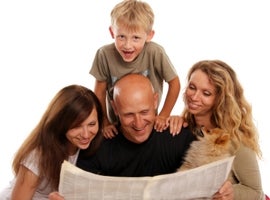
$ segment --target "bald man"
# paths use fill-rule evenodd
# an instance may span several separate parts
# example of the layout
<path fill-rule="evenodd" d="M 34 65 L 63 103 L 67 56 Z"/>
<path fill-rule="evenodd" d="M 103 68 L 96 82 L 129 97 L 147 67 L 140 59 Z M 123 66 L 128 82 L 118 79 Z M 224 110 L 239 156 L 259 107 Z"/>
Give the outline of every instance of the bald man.
<path fill-rule="evenodd" d="M 134 74 L 130 74 L 121 78 L 114 86 L 112 105 L 115 113 L 119 118 L 120 124 L 117 128 L 119 133 L 111 139 L 105 139 L 96 153 L 92 156 L 84 157 L 80 154 L 77 162 L 77 166 L 85 170 L 102 175 L 113 176 L 125 176 L 129 177 L 152 176 L 163 174 L 172 173 L 182 164 L 184 154 L 195 137 L 188 128 L 182 128 L 180 134 L 173 136 L 167 129 L 161 133 L 154 130 L 154 121 L 156 113 L 158 97 L 153 88 L 150 81 L 142 75 Z M 233 200 L 233 191 L 231 183 L 227 180 L 214 197 L 214 199 L 224 199 Z M 57 200 L 64 199 L 56 191 L 49 196 L 49 200 Z"/>
<path fill-rule="evenodd" d="M 87 171 L 103 175 L 116 176 L 127 176 L 131 177 L 138 176 L 152 176 L 174 172 L 181 165 L 183 157 L 190 144 L 195 138 L 188 128 L 182 128 L 181 133 L 175 136 L 170 135 L 169 129 L 159 133 L 154 130 L 154 123 L 158 101 L 158 94 L 155 92 L 149 79 L 142 75 L 136 74 L 131 74 L 123 77 L 114 85 L 112 106 L 116 115 L 119 118 L 120 124 L 117 128 L 119 133 L 114 138 L 105 140 L 101 145 L 97 153 L 93 156 L 84 158 L 79 155 L 77 166 Z"/>

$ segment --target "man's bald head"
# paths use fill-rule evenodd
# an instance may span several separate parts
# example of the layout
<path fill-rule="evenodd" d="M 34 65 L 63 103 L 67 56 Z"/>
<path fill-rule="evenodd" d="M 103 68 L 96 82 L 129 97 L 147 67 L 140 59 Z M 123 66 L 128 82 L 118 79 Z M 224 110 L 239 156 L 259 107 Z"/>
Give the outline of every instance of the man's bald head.
<path fill-rule="evenodd" d="M 153 86 L 148 78 L 142 75 L 138 74 L 128 74 L 116 82 L 114 86 L 112 105 L 115 113 L 119 118 L 122 132 L 125 137 L 129 140 L 135 143 L 141 143 L 147 140 L 153 130 L 154 122 L 156 115 L 157 108 L 158 102 L 158 94 L 154 92 Z"/>
<path fill-rule="evenodd" d="M 115 100 L 116 97 L 119 96 L 120 93 L 133 93 L 138 92 L 144 90 L 147 92 L 154 94 L 154 92 L 155 92 L 153 87 L 152 84 L 148 78 L 140 74 L 128 74 L 117 81 L 114 86 L 113 93 L 113 99 Z"/>

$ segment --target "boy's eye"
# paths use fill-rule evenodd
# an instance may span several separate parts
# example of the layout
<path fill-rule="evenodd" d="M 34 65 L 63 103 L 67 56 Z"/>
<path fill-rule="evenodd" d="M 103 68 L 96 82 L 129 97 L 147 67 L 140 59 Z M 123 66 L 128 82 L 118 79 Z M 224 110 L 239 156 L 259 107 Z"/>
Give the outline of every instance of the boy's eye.
<path fill-rule="evenodd" d="M 117 38 L 121 40 L 125 39 L 125 36 L 123 35 L 118 35 Z"/>
<path fill-rule="evenodd" d="M 140 37 L 136 36 L 134 36 L 133 39 L 133 41 L 137 41 L 141 39 Z"/>

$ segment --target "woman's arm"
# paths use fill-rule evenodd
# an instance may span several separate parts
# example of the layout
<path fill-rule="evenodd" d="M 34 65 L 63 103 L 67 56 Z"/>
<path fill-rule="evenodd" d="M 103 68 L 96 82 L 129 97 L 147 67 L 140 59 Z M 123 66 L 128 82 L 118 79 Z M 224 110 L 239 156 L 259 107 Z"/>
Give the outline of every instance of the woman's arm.
<path fill-rule="evenodd" d="M 38 181 L 38 176 L 36 175 L 31 171 L 27 168 L 24 166 L 22 164 L 17 175 L 15 184 L 11 195 L 11 199 L 14 200 L 31 200 L 36 190 Z"/>
<path fill-rule="evenodd" d="M 255 152 L 248 148 L 242 145 L 241 145 L 239 149 L 236 154 L 233 165 L 232 169 L 233 181 L 234 196 L 236 200 L 240 200 L 241 199 L 245 200 L 264 199 L 264 194 L 262 188 L 261 177 L 258 163 L 257 158 Z"/>

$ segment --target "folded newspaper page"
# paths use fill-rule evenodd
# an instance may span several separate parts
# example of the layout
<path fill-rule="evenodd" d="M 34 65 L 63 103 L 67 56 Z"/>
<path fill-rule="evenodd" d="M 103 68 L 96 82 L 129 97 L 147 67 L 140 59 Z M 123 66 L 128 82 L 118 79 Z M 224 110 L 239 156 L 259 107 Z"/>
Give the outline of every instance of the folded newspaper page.
<path fill-rule="evenodd" d="M 169 174 L 150 177 L 117 177 L 97 175 L 83 170 L 66 161 L 63 162 L 61 170 L 59 189 L 60 194 L 64 196 L 65 200 L 159 200 L 163 199 L 170 200 L 211 199 L 211 196 L 216 193 L 228 177 L 234 157 L 235 156 L 224 159 L 190 170 Z"/>

